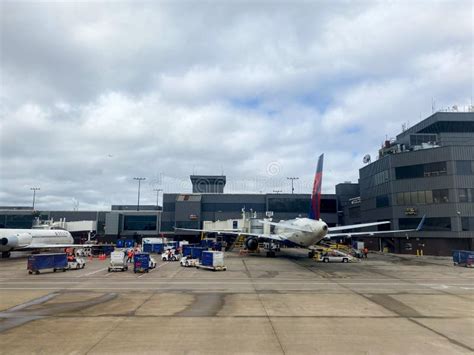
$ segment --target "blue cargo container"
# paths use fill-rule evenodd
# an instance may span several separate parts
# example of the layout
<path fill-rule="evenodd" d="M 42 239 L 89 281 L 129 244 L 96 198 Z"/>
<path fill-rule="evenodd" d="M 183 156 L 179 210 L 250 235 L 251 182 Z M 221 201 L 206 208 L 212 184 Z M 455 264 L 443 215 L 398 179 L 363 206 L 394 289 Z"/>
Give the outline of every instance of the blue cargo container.
<path fill-rule="evenodd" d="M 161 254 L 164 250 L 164 244 L 160 244 L 162 243 L 158 244 L 153 244 L 152 251 L 155 253 Z"/>
<path fill-rule="evenodd" d="M 159 243 L 147 243 L 143 244 L 143 251 L 149 253 L 162 253 L 163 251 L 163 244 Z"/>
<path fill-rule="evenodd" d="M 141 272 L 149 272 L 150 256 L 148 253 L 140 253 L 134 255 L 134 273 Z"/>
<path fill-rule="evenodd" d="M 214 241 L 212 240 L 204 239 L 200 241 L 200 245 L 201 247 L 212 248 L 212 247 L 214 243 Z"/>
<path fill-rule="evenodd" d="M 202 254 L 201 263 L 202 265 L 207 266 L 213 266 L 213 255 L 211 252 L 205 251 Z"/>
<path fill-rule="evenodd" d="M 190 254 L 193 259 L 201 259 L 202 253 L 203 251 L 207 251 L 207 248 L 201 247 L 194 247 L 192 248 L 191 249 L 191 254 Z"/>
<path fill-rule="evenodd" d="M 91 247 L 91 251 L 92 255 L 98 255 L 103 254 L 110 255 L 110 253 L 114 251 L 115 247 L 112 245 L 94 245 Z"/>
<path fill-rule="evenodd" d="M 66 270 L 68 266 L 67 255 L 66 253 L 56 253 L 52 254 L 38 254 L 30 255 L 28 258 L 27 270 L 28 270 L 30 274 L 34 272 L 38 275 L 40 270 L 49 269 L 53 269 L 53 273 L 57 270 L 67 271 Z"/>
<path fill-rule="evenodd" d="M 186 244 L 188 245 L 183 245 L 182 252 L 183 256 L 190 256 L 191 254 L 191 250 L 194 246 L 195 247 L 197 246 L 192 244 Z"/>
<path fill-rule="evenodd" d="M 125 244 L 125 241 L 120 239 L 118 240 L 117 240 L 116 244 L 117 248 L 124 248 Z"/>
<path fill-rule="evenodd" d="M 152 252 L 152 248 L 153 244 L 148 243 L 144 243 L 146 244 L 143 244 L 143 252 L 147 253 L 151 253 Z"/>
<path fill-rule="evenodd" d="M 128 248 L 133 248 L 134 246 L 134 241 L 132 240 L 125 240 L 125 247 Z"/>
<path fill-rule="evenodd" d="M 201 265 L 209 267 L 224 267 L 224 256 L 223 252 L 217 251 L 203 251 L 201 261 Z"/>
<path fill-rule="evenodd" d="M 453 261 L 454 265 L 459 265 L 468 267 L 472 267 L 474 264 L 474 251 L 454 250 L 453 253 Z"/>

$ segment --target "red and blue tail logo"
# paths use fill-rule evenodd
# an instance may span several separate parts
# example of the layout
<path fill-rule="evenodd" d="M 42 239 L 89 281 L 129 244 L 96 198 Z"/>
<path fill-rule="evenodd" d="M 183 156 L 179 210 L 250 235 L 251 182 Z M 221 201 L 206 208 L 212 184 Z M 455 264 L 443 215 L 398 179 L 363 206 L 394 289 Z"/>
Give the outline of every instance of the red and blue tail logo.
<path fill-rule="evenodd" d="M 321 190 L 322 180 L 323 164 L 324 154 L 321 154 L 318 159 L 317 167 L 315 176 L 314 181 L 311 200 L 311 210 L 310 208 L 309 218 L 319 220 L 321 216 L 320 215 Z"/>

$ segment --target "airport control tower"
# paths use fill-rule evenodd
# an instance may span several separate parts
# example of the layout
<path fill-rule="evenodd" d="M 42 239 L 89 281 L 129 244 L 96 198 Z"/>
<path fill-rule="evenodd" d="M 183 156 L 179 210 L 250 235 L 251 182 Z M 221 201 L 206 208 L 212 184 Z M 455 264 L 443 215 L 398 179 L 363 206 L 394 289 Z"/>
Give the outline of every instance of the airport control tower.
<path fill-rule="evenodd" d="M 192 183 L 193 189 L 193 193 L 224 193 L 224 187 L 226 183 L 226 176 L 216 175 L 218 176 L 204 175 L 191 175 L 190 178 Z"/>

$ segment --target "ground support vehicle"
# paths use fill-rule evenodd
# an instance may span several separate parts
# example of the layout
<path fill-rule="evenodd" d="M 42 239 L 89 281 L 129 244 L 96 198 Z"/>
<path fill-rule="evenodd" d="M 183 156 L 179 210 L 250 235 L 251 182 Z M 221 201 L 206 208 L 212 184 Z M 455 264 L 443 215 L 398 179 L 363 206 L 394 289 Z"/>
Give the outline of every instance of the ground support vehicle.
<path fill-rule="evenodd" d="M 147 253 L 139 253 L 134 255 L 134 273 L 141 272 L 143 272 L 148 273 L 150 268 L 150 255 Z"/>
<path fill-rule="evenodd" d="M 69 270 L 74 269 L 82 269 L 85 267 L 85 263 L 84 259 L 76 257 L 76 258 L 72 259 L 74 260 L 68 261 L 68 268 Z"/>
<path fill-rule="evenodd" d="M 126 253 L 123 251 L 115 251 L 110 254 L 110 263 L 108 268 L 108 272 L 120 270 L 118 271 L 126 271 L 128 270 L 128 266 L 126 260 L 127 260 Z"/>
<path fill-rule="evenodd" d="M 62 270 L 64 273 L 68 268 L 67 253 L 51 253 L 49 254 L 33 254 L 28 257 L 27 268 L 29 274 L 36 273 L 34 274 L 39 274 L 40 270 L 51 269 L 55 272 L 58 270 Z"/>

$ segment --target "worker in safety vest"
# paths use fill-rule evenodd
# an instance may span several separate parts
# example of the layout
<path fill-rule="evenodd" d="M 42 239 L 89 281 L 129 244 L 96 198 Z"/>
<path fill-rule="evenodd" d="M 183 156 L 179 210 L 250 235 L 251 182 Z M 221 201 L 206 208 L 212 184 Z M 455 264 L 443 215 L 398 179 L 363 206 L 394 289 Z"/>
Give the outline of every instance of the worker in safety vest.
<path fill-rule="evenodd" d="M 127 262 L 132 262 L 132 261 L 134 254 L 133 249 L 129 249 L 128 252 L 127 257 L 128 255 Z"/>

